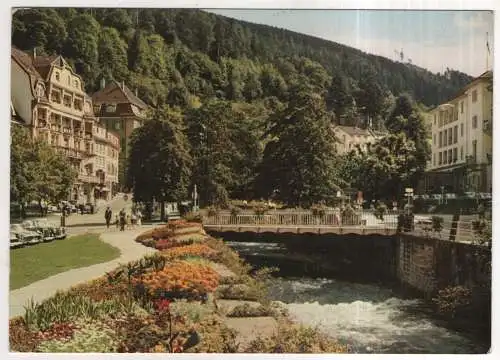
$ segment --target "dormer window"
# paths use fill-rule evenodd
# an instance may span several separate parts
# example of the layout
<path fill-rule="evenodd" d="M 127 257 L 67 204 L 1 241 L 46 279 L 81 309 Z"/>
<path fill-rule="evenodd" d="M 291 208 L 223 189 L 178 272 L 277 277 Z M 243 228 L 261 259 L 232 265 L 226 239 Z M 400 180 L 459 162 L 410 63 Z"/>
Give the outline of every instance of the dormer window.
<path fill-rule="evenodd" d="M 105 108 L 107 113 L 114 113 L 116 110 L 116 105 L 113 104 L 109 104 L 105 106 L 107 107 Z"/>
<path fill-rule="evenodd" d="M 75 80 L 74 82 L 74 86 L 77 88 L 79 88 L 79 84 L 78 80 Z"/>
<path fill-rule="evenodd" d="M 56 72 L 55 77 L 57 81 L 60 81 L 60 76 L 59 72 Z"/>
<path fill-rule="evenodd" d="M 39 97 L 43 97 L 44 93 L 44 89 L 43 85 L 39 84 L 38 83 L 37 90 L 37 96 Z"/>

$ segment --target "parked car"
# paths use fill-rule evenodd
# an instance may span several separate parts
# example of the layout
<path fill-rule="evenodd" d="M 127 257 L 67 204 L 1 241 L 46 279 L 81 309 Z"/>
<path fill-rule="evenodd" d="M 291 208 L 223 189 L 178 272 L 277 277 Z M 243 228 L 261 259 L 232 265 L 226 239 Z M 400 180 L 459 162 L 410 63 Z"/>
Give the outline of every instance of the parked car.
<path fill-rule="evenodd" d="M 23 228 L 30 231 L 35 232 L 41 235 L 44 242 L 46 242 L 51 241 L 55 239 L 54 235 L 51 229 L 46 227 L 40 226 L 37 221 L 38 220 L 26 220 L 21 224 Z"/>
<path fill-rule="evenodd" d="M 48 205 L 47 210 L 47 212 L 52 213 L 59 212 L 60 210 L 58 206 L 51 204 L 52 205 Z"/>
<path fill-rule="evenodd" d="M 478 196 L 479 194 L 479 198 L 484 199 L 490 199 L 492 198 L 492 194 L 490 193 L 479 193 Z"/>
<path fill-rule="evenodd" d="M 445 196 L 447 199 L 455 199 L 457 198 L 457 194 L 453 193 L 446 193 Z"/>
<path fill-rule="evenodd" d="M 51 241 L 57 239 L 62 239 L 66 238 L 66 231 L 64 227 L 60 227 L 55 224 L 51 223 L 46 219 L 40 219 L 36 220 L 29 220 L 25 221 L 26 225 L 25 227 L 32 231 L 36 231 L 39 233 L 43 234 L 44 241 Z"/>
<path fill-rule="evenodd" d="M 433 199 L 437 200 L 442 199 L 442 194 L 431 194 L 431 199 Z"/>
<path fill-rule="evenodd" d="M 10 232 L 15 235 L 17 239 L 25 244 L 35 244 L 39 243 L 43 241 L 43 236 L 40 234 L 36 232 L 25 229 L 21 224 L 11 224 L 10 227 Z"/>
<path fill-rule="evenodd" d="M 16 232 L 10 231 L 10 249 L 15 248 L 21 247 L 25 244 L 24 243 L 18 236 Z"/>
<path fill-rule="evenodd" d="M 465 192 L 464 195 L 465 198 L 473 199 L 477 197 L 476 193 L 474 192 Z"/>

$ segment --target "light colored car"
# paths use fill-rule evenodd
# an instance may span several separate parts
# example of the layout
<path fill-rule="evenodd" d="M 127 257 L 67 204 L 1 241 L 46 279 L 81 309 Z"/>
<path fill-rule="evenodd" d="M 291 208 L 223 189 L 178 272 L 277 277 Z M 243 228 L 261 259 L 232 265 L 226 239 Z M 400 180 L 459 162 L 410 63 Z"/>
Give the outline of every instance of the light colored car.
<path fill-rule="evenodd" d="M 423 216 L 415 215 L 414 220 L 414 224 L 417 225 L 432 225 L 432 220 L 431 218 L 427 216 Z"/>
<path fill-rule="evenodd" d="M 479 198 L 484 199 L 490 199 L 492 198 L 492 194 L 490 193 L 479 193 Z"/>
<path fill-rule="evenodd" d="M 26 220 L 22 222 L 22 224 L 23 228 L 29 231 L 35 232 L 41 235 L 44 242 L 46 242 L 51 241 L 55 239 L 52 233 L 51 229 L 46 228 L 39 226 L 38 222 L 35 220 Z"/>
<path fill-rule="evenodd" d="M 10 231 L 10 249 L 15 248 L 21 247 L 25 244 L 20 239 L 16 233 L 12 231 Z"/>
<path fill-rule="evenodd" d="M 24 243 L 25 244 L 35 244 L 39 243 L 43 241 L 43 236 L 40 234 L 36 232 L 25 229 L 21 224 L 11 224 L 10 227 L 10 232 L 16 236 L 18 240 Z"/>
<path fill-rule="evenodd" d="M 457 194 L 453 193 L 446 193 L 446 198 L 449 199 L 455 199 L 457 198 Z"/>
<path fill-rule="evenodd" d="M 465 192 L 464 195 L 465 198 L 473 199 L 476 198 L 476 193 L 474 192 Z"/>
<path fill-rule="evenodd" d="M 48 220 L 44 218 L 40 219 L 34 220 L 36 226 L 42 229 L 50 231 L 55 239 L 62 239 L 66 238 L 67 234 L 66 233 L 66 229 L 63 227 L 58 226 L 57 224 L 53 223 Z"/>

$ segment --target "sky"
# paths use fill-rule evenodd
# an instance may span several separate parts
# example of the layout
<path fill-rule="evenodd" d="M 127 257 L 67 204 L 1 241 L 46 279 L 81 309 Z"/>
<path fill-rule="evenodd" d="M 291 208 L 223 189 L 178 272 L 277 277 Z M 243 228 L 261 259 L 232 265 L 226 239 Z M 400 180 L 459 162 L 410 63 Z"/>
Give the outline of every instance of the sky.
<path fill-rule="evenodd" d="M 315 36 L 350 46 L 366 52 L 387 57 L 396 60 L 395 50 L 403 54 L 405 63 L 410 59 L 412 63 L 436 73 L 442 72 L 447 68 L 458 70 L 473 76 L 478 76 L 486 70 L 487 62 L 490 70 L 493 63 L 493 13 L 488 11 L 441 11 L 431 10 L 427 11 L 375 10 L 298 10 L 214 9 L 209 11 L 218 14 L 255 23 L 269 25 Z M 487 60 L 487 33 L 491 54 Z"/>

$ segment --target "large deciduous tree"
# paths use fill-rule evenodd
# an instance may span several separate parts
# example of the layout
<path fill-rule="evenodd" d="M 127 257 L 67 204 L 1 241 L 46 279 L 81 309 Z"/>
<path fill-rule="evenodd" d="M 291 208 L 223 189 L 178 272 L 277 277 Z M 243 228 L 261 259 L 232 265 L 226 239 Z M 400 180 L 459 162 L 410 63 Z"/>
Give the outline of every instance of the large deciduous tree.
<path fill-rule="evenodd" d="M 162 218 L 164 218 L 164 202 L 178 202 L 186 199 L 191 178 L 192 160 L 189 149 L 189 144 L 185 134 L 182 114 L 178 111 L 168 107 L 164 107 L 153 112 L 150 119 L 141 127 L 134 131 L 130 140 L 130 152 L 127 173 L 127 185 L 132 191 L 136 200 L 143 202 L 150 202 L 154 199 L 162 204 Z"/>
<path fill-rule="evenodd" d="M 269 132 L 270 139 L 265 148 L 257 186 L 263 196 L 270 196 L 274 194 L 277 199 L 291 206 L 309 206 L 315 202 L 326 201 L 332 198 L 338 189 L 335 162 L 334 138 L 330 122 L 327 115 L 324 102 L 320 95 L 301 90 L 291 94 L 291 99 L 286 109 L 279 111 L 272 116 L 274 123 Z"/>
<path fill-rule="evenodd" d="M 35 200 L 38 201 L 45 199 L 54 202 L 66 200 L 77 175 L 76 171 L 67 158 L 57 152 L 45 142 L 31 139 L 26 129 L 15 124 L 11 130 L 11 156 L 10 191 L 11 201 L 16 201 L 22 204 Z"/>

